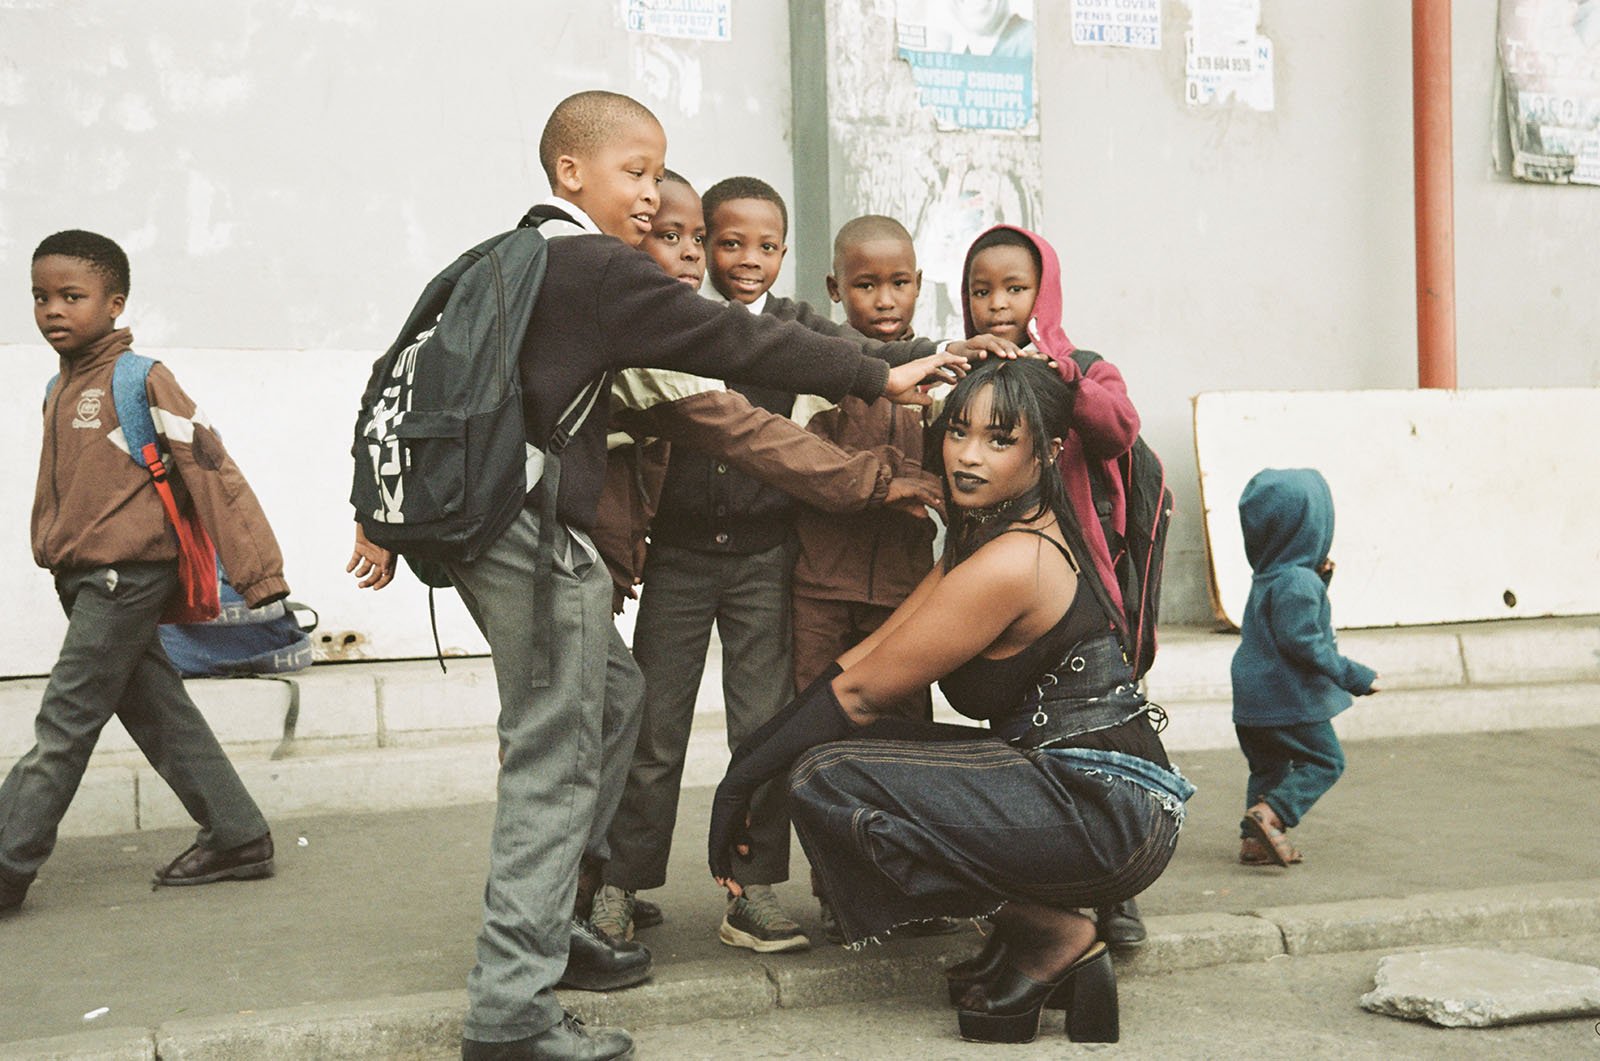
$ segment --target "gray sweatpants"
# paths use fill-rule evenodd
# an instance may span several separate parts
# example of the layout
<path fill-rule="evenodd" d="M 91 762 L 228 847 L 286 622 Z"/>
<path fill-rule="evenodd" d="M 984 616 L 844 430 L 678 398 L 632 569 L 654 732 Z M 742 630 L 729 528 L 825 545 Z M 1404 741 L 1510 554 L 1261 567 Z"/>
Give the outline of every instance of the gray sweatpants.
<path fill-rule="evenodd" d="M 491 648 L 500 702 L 498 733 L 506 757 L 500 769 L 482 926 L 477 943 L 477 963 L 469 977 L 465 1037 L 484 1042 L 507 1041 L 537 1035 L 562 1020 L 562 1008 L 552 989 L 565 970 L 580 855 L 598 848 L 606 823 L 597 819 L 620 793 L 620 778 L 637 729 L 637 675 L 610 615 L 611 581 L 605 565 L 584 549 L 588 539 L 559 542 L 553 575 L 552 623 L 547 629 L 535 621 L 535 558 L 539 532 L 539 513 L 525 508 L 510 528 L 477 561 L 451 565 L 452 579 Z M 613 768 L 615 794 L 602 782 L 603 741 L 622 749 L 623 765 Z M 550 684 L 535 688 L 531 674 L 536 653 L 551 652 Z M 608 721 L 607 691 L 614 693 Z"/>
<path fill-rule="evenodd" d="M 69 619 L 67 634 L 43 696 L 35 725 L 36 743 L 0 785 L 0 872 L 20 883 L 31 881 L 54 847 L 59 823 L 70 805 L 104 725 L 115 714 L 152 765 L 171 788 L 200 827 L 196 842 L 206 849 L 224 850 L 251 842 L 268 832 L 268 825 L 166 655 L 157 634 L 158 618 L 177 584 L 176 563 L 132 563 L 57 573 L 56 590 Z"/>

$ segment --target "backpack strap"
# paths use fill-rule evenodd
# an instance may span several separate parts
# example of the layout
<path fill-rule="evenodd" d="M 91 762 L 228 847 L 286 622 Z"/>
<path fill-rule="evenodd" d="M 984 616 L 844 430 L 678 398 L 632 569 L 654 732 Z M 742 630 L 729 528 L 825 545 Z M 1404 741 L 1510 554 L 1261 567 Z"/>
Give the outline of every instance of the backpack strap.
<path fill-rule="evenodd" d="M 545 449 L 541 476 L 538 484 L 540 521 L 534 571 L 539 594 L 535 604 L 540 620 L 548 626 L 553 621 L 551 584 L 557 536 L 557 507 L 561 474 L 561 454 L 592 411 L 600 396 L 608 391 L 609 373 L 601 373 L 580 390 L 563 413 Z M 547 649 L 546 657 L 535 661 L 533 666 L 534 680 L 547 682 L 551 664 Z"/>
<path fill-rule="evenodd" d="M 544 221 L 553 220 L 560 220 L 576 225 L 578 222 L 568 212 L 553 204 L 546 202 L 542 202 L 531 207 L 519 222 L 516 228 L 539 228 Z"/>
<path fill-rule="evenodd" d="M 112 394 L 121 430 L 131 458 L 148 472 L 177 539 L 181 565 L 186 556 L 192 569 L 207 567 L 215 571 L 216 580 L 226 580 L 219 557 L 207 554 L 212 548 L 203 528 L 183 517 L 177 504 L 161 454 L 147 390 L 148 375 L 156 363 L 154 359 L 128 351 L 119 356 L 113 370 Z M 206 586 L 185 583 L 179 589 L 192 607 L 198 605 L 206 592 Z"/>
<path fill-rule="evenodd" d="M 131 458 L 142 467 L 149 468 L 160 463 L 156 432 L 147 392 L 147 378 L 156 361 L 129 351 L 119 355 L 113 370 L 112 394 L 121 430 Z M 165 485 L 164 470 L 159 481 Z"/>
<path fill-rule="evenodd" d="M 60 374 L 56 373 L 50 377 L 45 387 L 42 408 L 47 407 L 49 399 L 60 379 Z"/>

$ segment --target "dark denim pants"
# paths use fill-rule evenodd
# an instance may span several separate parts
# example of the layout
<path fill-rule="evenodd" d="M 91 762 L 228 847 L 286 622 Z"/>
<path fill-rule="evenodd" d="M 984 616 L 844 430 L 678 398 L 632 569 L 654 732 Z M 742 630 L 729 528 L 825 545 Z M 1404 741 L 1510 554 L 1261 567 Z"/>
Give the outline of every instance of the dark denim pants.
<path fill-rule="evenodd" d="M 850 942 L 876 937 L 899 924 L 941 916 L 980 916 L 1010 901 L 1074 908 L 1107 906 L 1139 894 L 1160 875 L 1174 851 L 1179 823 L 1152 792 L 1128 779 L 1082 768 L 1043 751 L 1023 751 L 995 739 L 938 743 L 863 739 L 823 744 L 797 760 L 790 779 L 790 813 L 800 839 Z"/>
<path fill-rule="evenodd" d="M 1331 788 L 1343 772 L 1345 761 L 1340 743 L 1329 721 L 1288 726 L 1268 727 L 1236 726 L 1237 740 L 1247 760 L 1250 773 L 1246 791 L 1246 809 L 1264 800 L 1277 814 L 1286 828 L 1293 828 L 1316 801 Z"/>

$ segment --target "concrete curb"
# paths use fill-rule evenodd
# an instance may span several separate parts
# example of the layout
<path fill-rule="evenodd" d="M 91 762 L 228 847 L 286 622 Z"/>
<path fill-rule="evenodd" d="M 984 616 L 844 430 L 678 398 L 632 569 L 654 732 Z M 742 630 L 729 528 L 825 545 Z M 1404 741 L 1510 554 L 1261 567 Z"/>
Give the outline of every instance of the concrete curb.
<path fill-rule="evenodd" d="M 1120 977 L 1137 976 L 1302 955 L 1600 933 L 1600 879 L 1267 908 L 1243 915 L 1209 913 L 1148 918 L 1150 938 L 1144 947 L 1117 962 Z M 466 992 L 450 991 L 170 1022 L 153 1030 L 109 1029 L 0 1045 L 0 1059 L 26 1058 L 66 1061 L 141 1061 L 181 1059 L 309 1058 L 330 1059 L 439 1057 L 457 1051 Z M 752 1017 L 775 1008 L 799 1008 L 941 990 L 941 968 L 972 950 L 972 935 L 962 934 L 904 942 L 876 953 L 871 949 L 842 964 L 831 951 L 779 958 L 733 955 L 727 961 L 683 963 L 665 968 L 646 986 L 617 993 L 564 992 L 562 1001 L 583 1020 L 634 1028 L 686 1023 L 709 1018 Z"/>

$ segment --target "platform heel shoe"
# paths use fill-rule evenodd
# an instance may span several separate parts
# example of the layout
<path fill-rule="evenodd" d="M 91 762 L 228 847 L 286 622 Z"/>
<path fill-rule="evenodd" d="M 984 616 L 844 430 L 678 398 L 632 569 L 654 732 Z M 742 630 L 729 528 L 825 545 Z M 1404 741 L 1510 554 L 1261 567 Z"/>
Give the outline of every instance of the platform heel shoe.
<path fill-rule="evenodd" d="M 1108 949 L 1098 941 L 1054 981 L 1034 981 L 1006 963 L 984 990 L 983 1008 L 958 1010 L 959 1035 L 966 1041 L 996 1043 L 1029 1043 L 1037 1038 L 1044 1008 L 1066 1009 L 1066 1030 L 1074 1042 L 1116 1042 L 1119 1035 L 1116 983 Z"/>
<path fill-rule="evenodd" d="M 975 985 L 993 980 L 1003 966 L 1007 947 L 997 931 L 991 931 L 984 946 L 976 956 L 957 963 L 945 970 L 950 1004 L 958 1007 L 967 991 Z"/>
<path fill-rule="evenodd" d="M 1115 972 L 1109 950 L 1104 943 L 1097 943 L 1073 967 L 1066 979 L 1052 993 L 1046 1004 L 1047 1008 L 1065 1010 L 1065 1031 L 1073 1042 L 1118 1042 L 1120 1035 L 1119 1003 Z"/>

